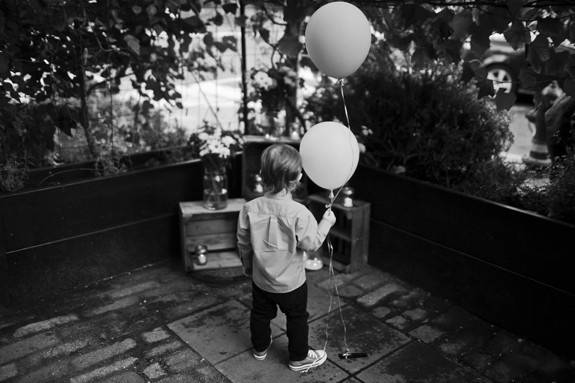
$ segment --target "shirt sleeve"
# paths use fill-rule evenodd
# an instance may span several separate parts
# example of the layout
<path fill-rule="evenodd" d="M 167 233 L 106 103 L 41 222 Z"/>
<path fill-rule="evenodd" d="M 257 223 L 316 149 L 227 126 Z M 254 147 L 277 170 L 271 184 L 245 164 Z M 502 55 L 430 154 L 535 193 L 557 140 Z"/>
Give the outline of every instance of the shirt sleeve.
<path fill-rule="evenodd" d="M 330 229 L 330 225 L 324 222 L 323 220 L 318 224 L 315 218 L 309 210 L 305 209 L 303 213 L 298 216 L 296 224 L 296 236 L 298 240 L 298 247 L 303 250 L 313 252 L 318 250 L 324 241 Z"/>
<path fill-rule="evenodd" d="M 244 274 L 251 275 L 252 271 L 252 263 L 253 251 L 250 238 L 250 228 L 247 210 L 244 205 L 241 209 L 239 214 L 236 234 L 238 251 L 243 267 Z"/>

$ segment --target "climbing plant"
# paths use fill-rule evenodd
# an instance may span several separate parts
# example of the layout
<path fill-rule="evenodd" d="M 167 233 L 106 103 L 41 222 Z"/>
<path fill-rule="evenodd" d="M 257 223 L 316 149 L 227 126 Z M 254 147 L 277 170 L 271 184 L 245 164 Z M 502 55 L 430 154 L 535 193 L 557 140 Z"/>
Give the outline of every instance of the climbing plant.
<path fill-rule="evenodd" d="M 200 57 L 229 49 L 236 49 L 235 38 L 228 36 L 218 41 L 207 29 L 208 25 L 222 25 L 225 12 L 236 14 L 237 5 L 216 0 L 138 0 L 130 1 L 108 0 L 2 0 L 0 4 L 0 108 L 8 104 L 34 102 L 38 103 L 49 102 L 53 104 L 72 99 L 75 103 L 65 103 L 69 113 L 63 113 L 58 109 L 59 117 L 57 127 L 67 132 L 77 124 L 83 127 L 92 156 L 97 156 L 97 148 L 90 131 L 90 122 L 87 99 L 96 90 L 103 87 L 113 93 L 118 91 L 122 79 L 129 76 L 133 86 L 144 99 L 163 100 L 175 107 L 181 107 L 181 94 L 176 91 L 174 81 L 182 77 L 182 66 L 187 65 L 202 70 Z M 201 49 L 189 50 L 194 36 L 202 36 Z M 212 12 L 202 12 L 204 6 L 209 6 Z"/>

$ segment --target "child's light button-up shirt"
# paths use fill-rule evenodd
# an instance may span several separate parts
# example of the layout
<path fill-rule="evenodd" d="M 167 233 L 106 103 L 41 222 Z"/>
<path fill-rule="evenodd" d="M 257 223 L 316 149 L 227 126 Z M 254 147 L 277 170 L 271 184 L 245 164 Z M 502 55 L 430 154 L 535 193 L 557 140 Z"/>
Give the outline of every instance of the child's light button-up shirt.
<path fill-rule="evenodd" d="M 316 251 L 324 241 L 331 226 L 322 220 L 319 225 L 311 212 L 303 205 L 293 200 L 290 194 L 277 194 L 266 194 L 266 195 L 247 202 L 242 208 L 239 215 L 237 232 L 238 250 L 245 269 L 251 270 L 253 282 L 262 290 L 274 293 L 284 293 L 292 291 L 303 285 L 306 279 L 303 255 L 303 251 Z"/>

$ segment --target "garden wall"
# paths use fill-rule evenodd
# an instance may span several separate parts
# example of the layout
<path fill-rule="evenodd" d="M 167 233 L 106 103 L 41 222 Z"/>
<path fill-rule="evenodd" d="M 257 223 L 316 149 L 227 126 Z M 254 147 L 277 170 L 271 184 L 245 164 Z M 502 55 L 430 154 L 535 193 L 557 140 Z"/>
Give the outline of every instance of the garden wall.
<path fill-rule="evenodd" d="M 366 167 L 360 166 L 350 183 L 356 188 L 358 197 L 371 202 L 370 264 L 396 275 L 431 292 L 447 298 L 477 315 L 521 336 L 528 337 L 561 353 L 574 357 L 569 335 L 575 322 L 575 285 L 570 261 L 574 254 L 575 227 L 503 205 L 472 197 L 430 184 Z"/>
<path fill-rule="evenodd" d="M 58 186 L 0 196 L 0 291 L 1 303 L 12 306 L 34 302 L 57 295 L 68 289 L 76 287 L 157 261 L 177 258 L 179 253 L 178 202 L 202 199 L 202 165 L 199 160 L 125 173 L 120 175 L 96 178 Z M 239 156 L 233 159 L 230 174 L 230 198 L 240 197 L 240 173 L 241 160 Z"/>

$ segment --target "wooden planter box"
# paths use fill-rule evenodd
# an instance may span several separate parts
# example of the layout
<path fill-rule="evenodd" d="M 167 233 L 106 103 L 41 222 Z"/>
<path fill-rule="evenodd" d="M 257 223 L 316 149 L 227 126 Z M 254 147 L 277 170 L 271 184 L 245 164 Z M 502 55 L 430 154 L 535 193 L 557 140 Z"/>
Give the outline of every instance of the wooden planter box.
<path fill-rule="evenodd" d="M 371 214 L 369 263 L 435 293 L 450 299 L 470 311 L 521 336 L 528 337 L 560 353 L 575 357 L 570 336 L 575 320 L 575 288 L 571 259 L 574 255 L 575 226 L 570 225 L 532 213 L 449 190 L 445 188 L 360 165 L 351 182 L 359 198 L 371 202 Z"/>
<path fill-rule="evenodd" d="M 8 305 L 22 305 L 56 295 L 64 291 L 151 263 L 167 259 L 179 260 L 178 204 L 182 201 L 200 200 L 202 196 L 202 177 L 203 171 L 201 161 L 194 160 L 186 162 L 130 172 L 113 176 L 96 178 L 17 193 L 0 195 L 0 303 Z M 229 171 L 229 198 L 239 197 L 241 193 L 240 176 L 241 157 L 235 156 Z"/>

